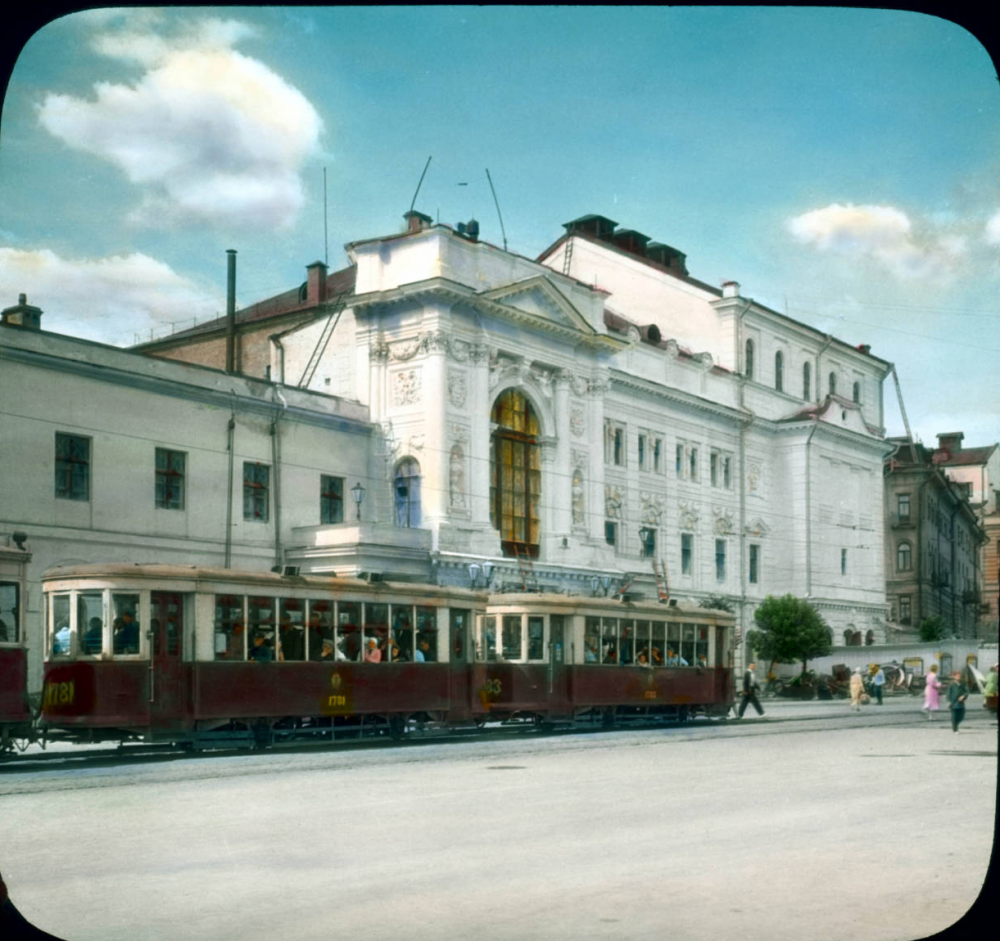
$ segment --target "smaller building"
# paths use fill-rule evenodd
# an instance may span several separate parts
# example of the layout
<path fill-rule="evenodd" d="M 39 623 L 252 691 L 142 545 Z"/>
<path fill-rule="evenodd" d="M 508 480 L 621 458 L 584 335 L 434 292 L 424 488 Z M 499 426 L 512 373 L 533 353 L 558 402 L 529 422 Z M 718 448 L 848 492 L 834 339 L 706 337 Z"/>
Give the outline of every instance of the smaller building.
<path fill-rule="evenodd" d="M 941 616 L 951 637 L 976 638 L 982 582 L 980 551 L 984 536 L 967 488 L 950 479 L 935 459 L 936 451 L 902 437 L 888 439 L 896 447 L 885 463 L 885 499 L 886 591 L 890 609 L 890 621 L 897 633 L 914 635 L 923 621 L 934 616 Z M 862 643 L 860 638 L 845 638 L 845 644 Z"/>

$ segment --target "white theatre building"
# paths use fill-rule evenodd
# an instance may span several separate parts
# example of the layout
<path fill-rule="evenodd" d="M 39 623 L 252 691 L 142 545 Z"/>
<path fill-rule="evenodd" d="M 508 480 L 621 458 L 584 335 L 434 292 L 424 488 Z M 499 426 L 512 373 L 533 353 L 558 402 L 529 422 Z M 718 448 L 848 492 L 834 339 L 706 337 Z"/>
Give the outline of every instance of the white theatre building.
<path fill-rule="evenodd" d="M 734 606 L 744 632 L 764 595 L 792 592 L 813 602 L 839 639 L 847 629 L 884 641 L 887 612 L 883 560 L 882 462 L 886 452 L 881 388 L 891 364 L 741 296 L 734 281 L 719 290 L 688 276 L 683 254 L 598 215 L 578 219 L 535 261 L 478 240 L 478 226 L 457 230 L 410 211 L 404 232 L 348 244 L 349 267 L 329 274 L 322 263 L 309 264 L 305 283 L 218 320 L 126 351 L 46 332 L 26 299 L 4 311 L 0 347 L 0 545 L 24 532 L 29 553 L 22 625 L 33 680 L 40 678 L 39 576 L 53 563 L 105 560 L 172 561 L 264 569 L 295 565 L 303 572 L 364 573 L 453 584 L 658 597 L 696 604 L 722 595 Z"/>
<path fill-rule="evenodd" d="M 847 628 L 883 639 L 886 608 L 883 568 L 882 463 L 885 453 L 882 385 L 891 364 L 743 297 L 734 281 L 716 289 L 687 275 L 684 254 L 598 215 L 567 223 L 565 234 L 534 261 L 479 240 L 475 222 L 457 230 L 410 211 L 404 232 L 347 244 L 350 267 L 332 274 L 314 262 L 302 287 L 239 312 L 235 329 L 236 359 L 271 381 L 326 392 L 367 405 L 376 430 L 361 526 L 301 528 L 287 546 L 287 561 L 313 571 L 384 571 L 452 583 L 553 589 L 669 596 L 695 602 L 722 595 L 734 603 L 746 628 L 764 595 L 791 592 L 811 599 L 839 638 Z M 222 320 L 141 347 L 153 354 L 221 366 L 226 324 Z"/>

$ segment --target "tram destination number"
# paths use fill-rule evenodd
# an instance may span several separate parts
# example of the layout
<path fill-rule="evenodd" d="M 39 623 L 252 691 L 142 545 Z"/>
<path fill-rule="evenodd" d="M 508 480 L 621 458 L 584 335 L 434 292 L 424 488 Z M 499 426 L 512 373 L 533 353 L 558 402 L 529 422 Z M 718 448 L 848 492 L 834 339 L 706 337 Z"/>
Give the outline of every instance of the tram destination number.
<path fill-rule="evenodd" d="M 75 681 L 71 680 L 70 681 L 57 683 L 50 683 L 46 684 L 43 703 L 44 707 L 54 707 L 73 704 L 75 700 Z"/>

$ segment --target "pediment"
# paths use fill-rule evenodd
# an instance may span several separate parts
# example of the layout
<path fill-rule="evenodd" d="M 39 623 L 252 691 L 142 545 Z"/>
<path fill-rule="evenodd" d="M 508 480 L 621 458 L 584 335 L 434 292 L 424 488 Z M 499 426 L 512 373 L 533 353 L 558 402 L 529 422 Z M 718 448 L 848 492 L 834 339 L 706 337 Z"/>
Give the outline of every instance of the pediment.
<path fill-rule="evenodd" d="M 522 318 L 526 316 L 531 319 L 592 335 L 596 332 L 592 325 L 566 297 L 543 274 L 524 280 L 505 285 L 483 292 L 480 296 L 510 311 L 512 315 Z"/>
<path fill-rule="evenodd" d="M 765 536 L 769 533 L 769 528 L 761 518 L 757 517 L 745 525 L 745 532 L 749 535 L 759 538 Z"/>

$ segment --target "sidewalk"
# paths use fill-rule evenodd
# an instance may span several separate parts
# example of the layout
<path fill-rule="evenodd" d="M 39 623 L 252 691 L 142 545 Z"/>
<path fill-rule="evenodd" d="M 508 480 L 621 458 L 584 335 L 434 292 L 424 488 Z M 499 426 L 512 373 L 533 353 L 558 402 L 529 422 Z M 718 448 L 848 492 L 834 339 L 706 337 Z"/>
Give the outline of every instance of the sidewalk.
<path fill-rule="evenodd" d="M 784 719 L 797 718 L 825 718 L 833 714 L 850 712 L 850 699 L 814 700 L 803 700 L 791 698 L 777 697 L 769 699 L 759 699 L 766 714 Z M 879 706 L 873 701 L 862 705 L 861 714 L 872 712 L 891 714 L 911 713 L 922 718 L 923 696 L 893 694 L 884 697 L 883 705 Z M 965 722 L 987 720 L 996 724 L 996 714 L 985 709 L 983 705 L 983 695 L 974 692 L 968 699 Z M 950 722 L 949 711 L 945 702 L 934 718 L 944 722 Z M 748 705 L 743 718 L 759 718 L 752 705 Z M 739 707 L 740 697 L 737 696 L 735 706 Z"/>

